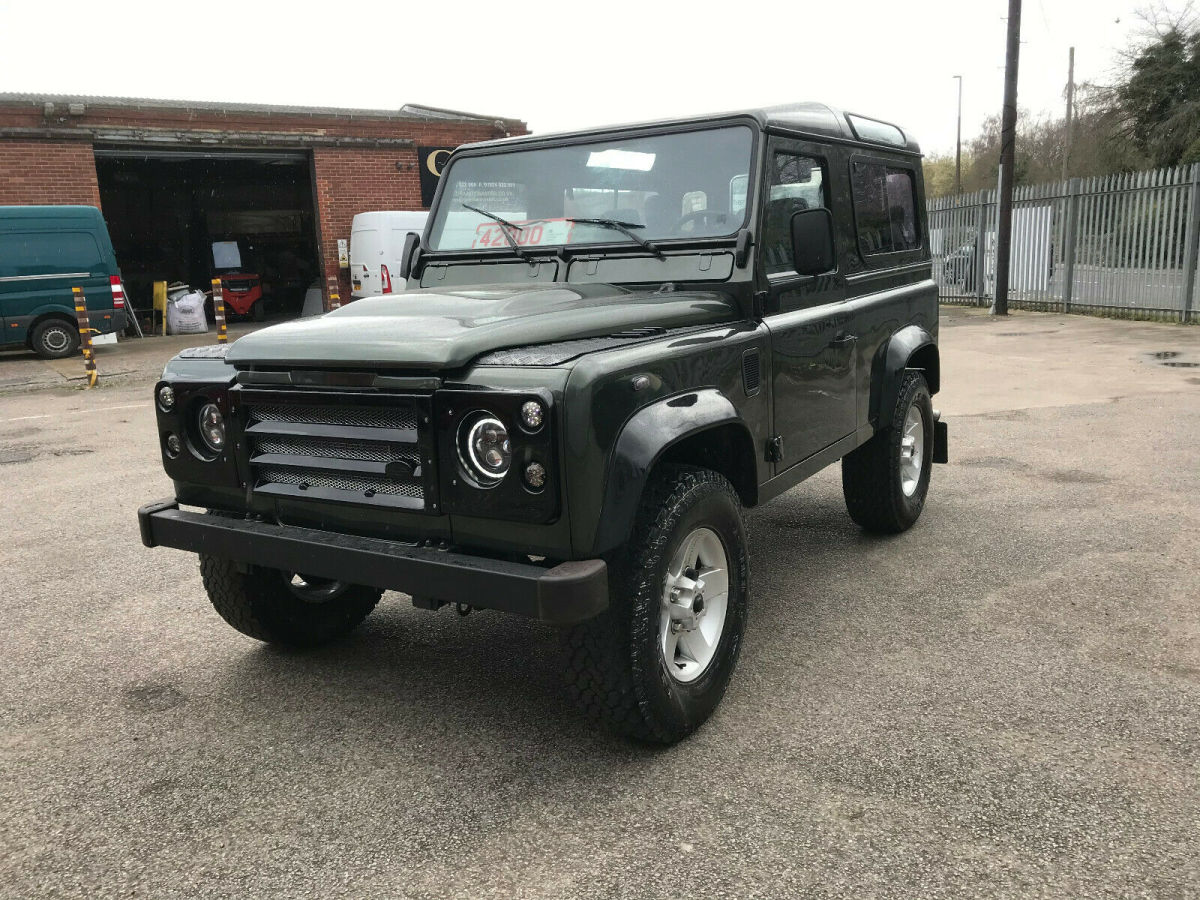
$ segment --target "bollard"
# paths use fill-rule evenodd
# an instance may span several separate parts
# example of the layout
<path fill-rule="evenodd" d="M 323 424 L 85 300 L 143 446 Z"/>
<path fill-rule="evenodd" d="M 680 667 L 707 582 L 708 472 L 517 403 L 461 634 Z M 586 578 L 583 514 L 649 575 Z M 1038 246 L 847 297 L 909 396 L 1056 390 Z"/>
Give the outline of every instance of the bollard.
<path fill-rule="evenodd" d="M 330 276 L 327 280 L 328 294 L 327 307 L 327 311 L 331 311 L 340 308 L 340 297 L 337 277 Z"/>
<path fill-rule="evenodd" d="M 212 292 L 214 308 L 214 314 L 217 330 L 217 341 L 222 344 L 227 343 L 227 332 L 222 282 L 220 278 L 213 278 L 212 283 Z"/>
<path fill-rule="evenodd" d="M 86 301 L 82 289 L 74 286 L 72 289 L 78 327 L 81 341 L 80 346 L 85 363 L 85 370 L 89 389 L 95 386 L 98 381 L 98 375 L 91 338 L 91 331 L 86 306 Z"/>

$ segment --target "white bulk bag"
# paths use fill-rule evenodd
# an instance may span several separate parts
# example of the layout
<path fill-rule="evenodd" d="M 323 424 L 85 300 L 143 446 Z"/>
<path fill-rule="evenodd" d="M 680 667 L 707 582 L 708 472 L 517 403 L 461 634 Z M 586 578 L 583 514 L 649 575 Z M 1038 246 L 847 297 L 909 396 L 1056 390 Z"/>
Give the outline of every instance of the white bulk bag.
<path fill-rule="evenodd" d="M 184 292 L 175 292 L 168 295 L 167 312 L 167 329 L 169 334 L 199 334 L 208 332 L 208 325 L 205 313 L 205 295 L 203 291 L 192 290 Z"/>

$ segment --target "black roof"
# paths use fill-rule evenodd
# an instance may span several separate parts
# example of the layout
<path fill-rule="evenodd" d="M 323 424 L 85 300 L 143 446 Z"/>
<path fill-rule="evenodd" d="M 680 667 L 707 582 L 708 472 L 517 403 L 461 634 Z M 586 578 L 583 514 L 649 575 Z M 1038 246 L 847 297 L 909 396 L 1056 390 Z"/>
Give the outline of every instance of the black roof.
<path fill-rule="evenodd" d="M 590 128 L 577 131 L 526 135 L 467 145 L 475 147 L 535 142 L 577 135 L 602 134 L 634 128 L 668 127 L 716 123 L 737 118 L 753 118 L 764 128 L 817 137 L 831 138 L 920 154 L 918 143 L 898 126 L 872 117 L 846 112 L 825 104 L 814 102 L 797 103 L 688 117 Z"/>

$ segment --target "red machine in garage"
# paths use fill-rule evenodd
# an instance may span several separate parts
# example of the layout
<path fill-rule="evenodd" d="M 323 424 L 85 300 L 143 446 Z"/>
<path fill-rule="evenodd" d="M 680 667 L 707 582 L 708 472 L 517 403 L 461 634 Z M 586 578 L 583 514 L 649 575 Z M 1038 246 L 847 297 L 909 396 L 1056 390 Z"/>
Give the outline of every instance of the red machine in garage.
<path fill-rule="evenodd" d="M 257 321 L 261 321 L 265 315 L 260 275 L 255 273 L 232 272 L 219 274 L 222 285 L 223 297 L 227 310 L 243 317 L 251 317 Z"/>
<path fill-rule="evenodd" d="M 219 241 L 212 244 L 213 261 L 217 276 L 221 279 L 223 296 L 227 312 L 243 317 L 251 317 L 260 322 L 266 315 L 260 274 L 241 271 L 242 253 L 238 241 Z"/>

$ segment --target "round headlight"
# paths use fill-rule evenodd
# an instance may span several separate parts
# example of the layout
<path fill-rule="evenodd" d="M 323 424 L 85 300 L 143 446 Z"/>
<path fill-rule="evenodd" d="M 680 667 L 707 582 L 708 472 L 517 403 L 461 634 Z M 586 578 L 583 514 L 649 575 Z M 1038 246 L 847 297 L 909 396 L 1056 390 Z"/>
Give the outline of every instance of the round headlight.
<path fill-rule="evenodd" d="M 511 443 L 506 427 L 500 420 L 487 413 L 478 413 L 464 421 L 460 431 L 460 454 L 471 476 L 482 485 L 490 486 L 499 482 L 508 471 L 511 463 Z"/>
<path fill-rule="evenodd" d="M 530 400 L 524 403 L 521 408 L 521 415 L 522 423 L 528 431 L 536 431 L 541 428 L 544 421 L 544 408 L 539 402 Z"/>
<path fill-rule="evenodd" d="M 164 411 L 170 411 L 175 406 L 175 396 L 173 388 L 169 385 L 164 384 L 158 389 L 158 400 L 161 407 Z"/>
<path fill-rule="evenodd" d="M 174 458 L 178 457 L 182 449 L 182 444 L 179 437 L 174 432 L 167 435 L 165 443 L 167 454 L 170 458 Z"/>
<path fill-rule="evenodd" d="M 221 412 L 215 403 L 207 403 L 200 410 L 198 423 L 200 437 L 207 448 L 214 453 L 219 453 L 223 451 L 225 444 L 225 426 Z"/>

